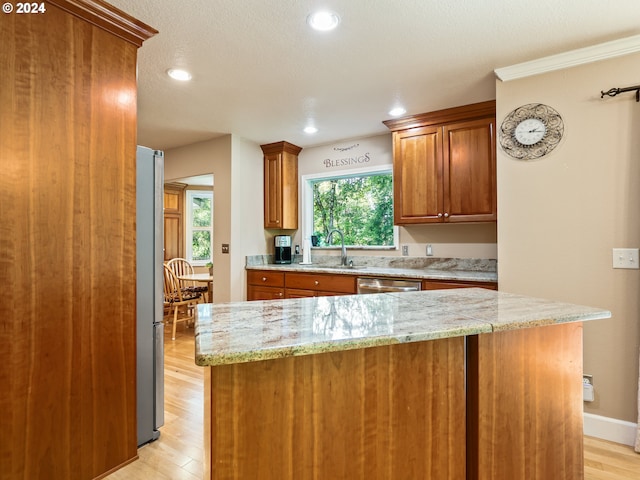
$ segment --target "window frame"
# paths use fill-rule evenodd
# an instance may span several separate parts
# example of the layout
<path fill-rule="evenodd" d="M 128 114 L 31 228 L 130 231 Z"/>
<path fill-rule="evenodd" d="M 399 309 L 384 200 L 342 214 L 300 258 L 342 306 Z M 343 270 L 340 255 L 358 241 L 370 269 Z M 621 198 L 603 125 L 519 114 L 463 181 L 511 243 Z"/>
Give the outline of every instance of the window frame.
<path fill-rule="evenodd" d="M 311 183 L 320 180 L 327 180 L 341 178 L 347 178 L 357 176 L 368 176 L 378 174 L 389 173 L 393 175 L 393 164 L 386 164 L 360 168 L 356 169 L 343 170 L 330 173 L 326 172 L 317 173 L 302 175 L 300 188 L 301 192 L 300 206 L 302 227 L 301 231 L 302 239 L 309 239 L 313 231 L 313 188 Z M 387 246 L 360 246 L 344 245 L 352 250 L 399 250 L 399 229 L 397 225 L 393 225 L 393 245 Z M 328 250 L 333 249 L 340 248 L 340 246 L 329 246 L 325 247 L 312 247 L 312 249 L 324 249 Z"/>
<path fill-rule="evenodd" d="M 185 255 L 187 260 L 194 266 L 205 266 L 209 262 L 213 262 L 213 223 L 214 201 L 213 190 L 186 189 L 186 206 L 185 210 L 186 216 L 185 241 Z M 211 199 L 211 223 L 210 227 L 193 227 L 193 197 L 207 197 Z M 210 249 L 210 258 L 203 260 L 193 260 L 193 233 L 196 231 L 209 231 L 211 244 Z"/>

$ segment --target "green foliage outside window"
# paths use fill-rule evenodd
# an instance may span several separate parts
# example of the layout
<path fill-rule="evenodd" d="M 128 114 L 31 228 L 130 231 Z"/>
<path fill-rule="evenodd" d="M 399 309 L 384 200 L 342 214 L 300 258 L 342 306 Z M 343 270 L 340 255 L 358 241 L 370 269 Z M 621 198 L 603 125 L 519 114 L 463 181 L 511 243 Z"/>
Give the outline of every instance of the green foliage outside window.
<path fill-rule="evenodd" d="M 394 241 L 393 222 L 393 186 L 391 173 L 321 180 L 313 182 L 313 235 L 318 236 L 319 246 L 327 246 L 326 239 L 329 231 L 336 228 L 343 232 L 346 246 L 392 246 Z M 337 244 L 340 236 L 334 236 L 331 244 Z"/>
<path fill-rule="evenodd" d="M 212 258 L 211 253 L 211 241 L 212 213 L 212 198 L 209 196 L 192 196 L 192 260 L 196 261 L 203 260 L 209 260 Z"/>

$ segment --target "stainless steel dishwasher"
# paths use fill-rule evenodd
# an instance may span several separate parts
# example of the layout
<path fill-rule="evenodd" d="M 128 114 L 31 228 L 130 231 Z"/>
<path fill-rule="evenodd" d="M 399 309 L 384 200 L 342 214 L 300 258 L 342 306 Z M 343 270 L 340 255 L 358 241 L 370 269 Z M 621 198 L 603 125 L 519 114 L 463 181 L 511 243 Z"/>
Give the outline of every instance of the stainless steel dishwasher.
<path fill-rule="evenodd" d="M 357 282 L 357 293 L 362 294 L 368 294 L 394 292 L 402 292 L 417 291 L 421 290 L 421 281 L 406 280 L 385 278 L 358 277 Z"/>

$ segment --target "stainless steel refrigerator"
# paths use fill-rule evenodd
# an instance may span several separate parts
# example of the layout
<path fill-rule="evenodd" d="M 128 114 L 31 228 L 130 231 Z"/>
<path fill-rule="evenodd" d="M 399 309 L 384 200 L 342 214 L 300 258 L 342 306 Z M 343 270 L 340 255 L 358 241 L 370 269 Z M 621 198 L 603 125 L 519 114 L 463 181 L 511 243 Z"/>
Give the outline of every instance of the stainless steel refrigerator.
<path fill-rule="evenodd" d="M 138 446 L 145 444 L 158 438 L 160 434 L 159 428 L 164 424 L 164 361 L 163 286 L 163 205 L 164 161 L 163 152 L 144 147 L 138 146 L 137 155 L 136 229 L 137 317 L 137 432 Z"/>

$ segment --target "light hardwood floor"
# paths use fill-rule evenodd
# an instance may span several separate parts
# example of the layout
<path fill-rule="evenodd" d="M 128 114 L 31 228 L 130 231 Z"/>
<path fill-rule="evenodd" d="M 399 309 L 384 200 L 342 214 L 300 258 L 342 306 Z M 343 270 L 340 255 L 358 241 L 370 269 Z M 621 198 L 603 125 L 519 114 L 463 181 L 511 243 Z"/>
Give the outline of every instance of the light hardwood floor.
<path fill-rule="evenodd" d="M 165 329 L 165 422 L 159 439 L 144 446 L 138 450 L 139 459 L 105 478 L 109 480 L 165 480 L 201 480 L 203 476 L 203 399 L 204 369 L 194 364 L 194 341 L 193 328 L 187 328 L 182 322 L 177 328 L 176 341 L 171 341 L 171 327 Z"/>
<path fill-rule="evenodd" d="M 180 323 L 175 341 L 171 341 L 170 334 L 165 336 L 165 424 L 161 429 L 161 435 L 158 440 L 139 449 L 140 459 L 105 478 L 111 480 L 162 480 L 166 479 L 179 480 L 202 480 L 203 436 L 203 369 L 194 364 L 194 345 L 193 330 Z M 631 447 L 585 436 L 585 480 L 640 480 L 640 454 L 635 453 Z"/>

